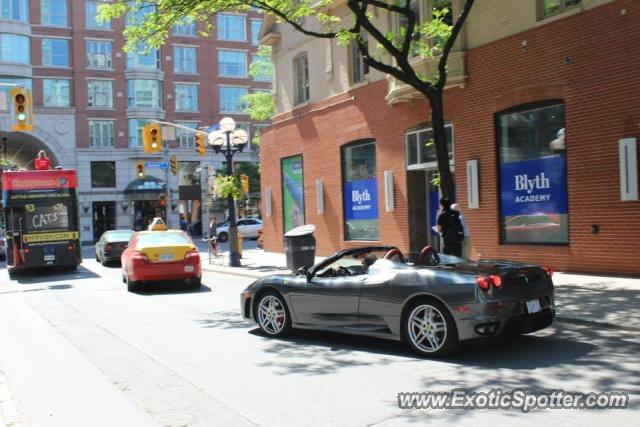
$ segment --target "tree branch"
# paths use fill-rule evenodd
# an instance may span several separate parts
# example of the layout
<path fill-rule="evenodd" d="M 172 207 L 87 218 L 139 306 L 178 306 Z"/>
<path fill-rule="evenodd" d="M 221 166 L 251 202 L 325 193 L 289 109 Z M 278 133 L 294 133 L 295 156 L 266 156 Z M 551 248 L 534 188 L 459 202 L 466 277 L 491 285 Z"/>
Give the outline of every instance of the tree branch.
<path fill-rule="evenodd" d="M 290 18 L 286 12 L 271 6 L 265 2 L 257 0 L 253 0 L 249 3 L 251 5 L 273 14 L 292 26 L 295 29 L 303 34 L 314 37 L 319 38 L 333 38 L 337 37 L 337 33 L 333 32 L 321 33 L 305 29 L 301 24 Z"/>
<path fill-rule="evenodd" d="M 438 66 L 439 78 L 436 87 L 439 91 L 443 90 L 445 86 L 447 78 L 446 66 L 448 59 L 450 53 L 463 25 L 467 18 L 473 5 L 475 0 L 466 0 L 462 11 L 454 25 L 450 35 L 445 43 L 441 57 Z"/>

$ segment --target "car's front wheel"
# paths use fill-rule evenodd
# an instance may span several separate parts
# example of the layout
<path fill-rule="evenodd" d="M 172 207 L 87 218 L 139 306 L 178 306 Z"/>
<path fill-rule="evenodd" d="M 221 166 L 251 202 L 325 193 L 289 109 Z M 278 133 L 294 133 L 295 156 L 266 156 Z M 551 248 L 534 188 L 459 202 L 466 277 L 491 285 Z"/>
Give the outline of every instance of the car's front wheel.
<path fill-rule="evenodd" d="M 255 310 L 254 318 L 263 332 L 271 336 L 282 336 L 288 333 L 291 327 L 291 322 L 288 309 L 284 301 L 280 295 L 274 291 L 269 291 L 259 296 Z"/>
<path fill-rule="evenodd" d="M 226 232 L 220 232 L 218 236 L 218 242 L 223 243 L 227 242 L 228 238 L 228 233 Z"/>
<path fill-rule="evenodd" d="M 421 299 L 413 303 L 409 306 L 403 319 L 403 335 L 405 340 L 414 351 L 422 355 L 434 357 L 445 356 L 454 352 L 457 348 L 459 344 L 457 329 L 454 321 L 451 315 L 445 306 L 441 303 L 432 299 Z"/>

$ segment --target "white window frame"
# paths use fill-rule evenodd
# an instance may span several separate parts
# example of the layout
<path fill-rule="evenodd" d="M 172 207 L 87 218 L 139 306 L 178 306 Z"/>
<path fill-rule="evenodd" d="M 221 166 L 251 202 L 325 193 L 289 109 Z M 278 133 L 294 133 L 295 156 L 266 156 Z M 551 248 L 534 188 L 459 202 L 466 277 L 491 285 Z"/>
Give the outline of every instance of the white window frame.
<path fill-rule="evenodd" d="M 88 121 L 88 127 L 89 141 L 90 147 L 95 148 L 113 148 L 115 143 L 115 125 L 116 121 L 111 119 L 89 118 Z M 104 143 L 105 135 L 103 134 L 105 129 L 99 129 L 96 135 L 92 135 L 92 133 L 95 133 L 92 128 L 92 125 L 98 125 L 98 123 L 101 127 L 107 125 L 111 125 L 111 132 L 110 136 L 108 131 L 105 138 L 108 140 L 106 144 Z M 100 144 L 95 142 L 100 139 Z"/>
<path fill-rule="evenodd" d="M 42 65 L 47 67 L 56 68 L 69 68 L 71 63 L 70 58 L 69 39 L 64 38 L 47 37 L 49 38 L 41 38 L 41 49 Z M 66 60 L 67 64 L 65 65 L 53 65 L 53 60 L 54 56 L 62 56 L 60 55 L 54 55 L 50 46 L 48 50 L 50 54 L 48 57 L 45 53 L 45 42 L 57 42 L 60 41 L 65 41 L 67 48 Z"/>
<path fill-rule="evenodd" d="M 260 36 L 260 32 L 262 28 L 263 20 L 261 19 L 252 18 L 250 19 L 251 41 L 252 45 L 257 46 L 259 43 Z M 258 32 L 258 34 L 254 34 L 254 28 L 253 24 L 257 21 L 260 25 Z"/>
<path fill-rule="evenodd" d="M 113 40 L 95 39 L 85 39 L 85 48 L 87 59 L 87 69 L 100 70 L 113 70 Z M 92 65 L 92 60 L 90 55 L 104 55 L 105 67 L 101 67 L 96 65 Z M 89 46 L 91 43 L 95 43 L 98 46 L 109 46 L 109 53 L 106 52 L 102 53 L 100 48 L 97 52 L 90 53 Z"/>
<path fill-rule="evenodd" d="M 236 42 L 247 42 L 246 15 L 240 14 L 235 14 L 219 13 L 216 21 L 217 23 L 217 39 L 220 40 Z M 241 18 L 243 22 L 242 28 L 243 30 L 243 35 L 242 39 L 238 39 L 226 37 L 220 33 L 224 27 L 220 23 L 220 18 L 230 18 L 228 17 L 235 18 Z M 228 35 L 228 28 L 225 27 L 225 29 Z"/>
<path fill-rule="evenodd" d="M 229 49 L 224 49 L 220 48 L 218 51 L 218 77 L 238 78 L 242 78 L 246 79 L 248 76 L 249 65 L 247 57 L 247 50 Z M 242 54 L 244 60 L 244 64 L 239 64 L 240 66 L 244 65 L 244 73 L 236 74 L 228 73 L 224 72 L 221 59 L 221 54 L 225 53 L 237 53 Z M 238 66 L 237 62 L 236 64 L 230 64 L 233 66 Z"/>
<path fill-rule="evenodd" d="M 295 105 L 301 105 L 309 102 L 310 98 L 309 66 L 308 56 L 305 51 L 305 53 L 298 55 L 294 58 L 294 63 L 295 101 Z M 300 76 L 300 63 L 301 59 L 305 61 L 306 66 L 304 70 L 304 76 Z M 300 96 L 304 93 L 304 97 Z M 307 80 L 304 82 L 301 80 Z"/>
<path fill-rule="evenodd" d="M 128 108 L 145 108 L 162 109 L 162 81 L 153 79 L 127 79 L 127 96 L 128 94 L 127 102 Z M 139 105 L 139 95 L 138 97 L 139 90 L 136 83 L 140 81 L 149 81 L 156 82 L 156 89 L 155 94 L 152 94 L 151 99 L 153 105 L 149 106 L 145 105 Z M 131 93 L 130 88 L 130 83 L 133 82 L 133 93 Z"/>
<path fill-rule="evenodd" d="M 10 17 L 13 15 L 14 10 L 13 6 L 13 2 L 4 3 L 8 6 L 8 18 L 3 17 L 2 11 L 6 9 L 0 9 L 0 19 L 10 21 L 18 22 L 29 23 L 29 0 L 20 0 L 18 6 L 18 11 L 19 17 L 17 20 Z"/>
<path fill-rule="evenodd" d="M 68 27 L 68 5 L 67 0 L 40 0 L 41 25 L 45 26 L 58 27 Z M 64 16 L 64 24 L 60 25 L 51 23 L 51 17 L 58 17 L 60 16 Z M 64 14 L 60 13 L 54 13 L 58 11 L 59 5 L 52 5 L 57 2 L 64 3 Z M 49 13 L 45 15 L 45 4 L 48 5 Z"/>
<path fill-rule="evenodd" d="M 195 149 L 195 133 L 189 132 L 180 128 L 176 128 L 176 139 L 178 142 L 180 148 L 191 149 Z M 194 125 L 193 129 L 197 129 L 200 125 L 200 121 L 177 121 L 175 123 L 183 126 L 190 127 L 190 125 Z"/>
<path fill-rule="evenodd" d="M 174 74 L 198 74 L 198 50 L 197 46 L 189 45 L 175 45 L 174 43 L 173 48 Z M 180 56 L 178 53 L 180 49 L 184 51 L 182 52 L 192 51 L 194 52 L 193 63 L 193 71 L 185 71 L 183 67 L 191 62 L 187 60 L 187 55 Z M 183 69 L 179 69 L 180 66 Z"/>
<path fill-rule="evenodd" d="M 71 105 L 71 82 L 69 79 L 61 78 L 45 78 L 42 80 L 43 94 L 43 106 L 47 107 L 60 108 L 69 108 Z M 67 86 L 67 101 L 66 105 L 60 105 L 57 103 L 47 103 L 47 101 L 51 96 L 47 94 L 46 87 L 46 82 L 66 82 Z M 60 98 L 59 90 L 55 95 L 55 98 Z"/>
<path fill-rule="evenodd" d="M 433 126 L 429 126 L 405 132 L 405 163 L 407 167 L 407 170 L 419 170 L 437 168 L 437 161 L 429 162 L 422 162 L 422 148 L 419 143 L 416 146 L 418 163 L 409 165 L 409 143 L 408 138 L 410 134 L 415 134 L 419 142 L 419 133 L 429 131 L 433 132 Z M 450 128 L 451 132 L 452 148 L 450 158 L 450 164 L 452 164 L 455 157 L 455 131 L 453 123 L 445 123 L 445 128 Z"/>
<path fill-rule="evenodd" d="M 113 80 L 111 79 L 89 78 L 91 79 L 87 79 L 87 92 L 88 96 L 87 100 L 88 104 L 88 108 L 95 109 L 113 109 Z M 107 94 L 103 96 L 105 96 L 108 101 L 108 105 L 96 104 L 96 100 L 102 93 Z M 95 89 L 100 87 L 103 83 L 105 84 L 102 88 L 107 87 L 107 91 L 95 91 Z M 92 85 L 94 90 L 92 91 Z"/>
<path fill-rule="evenodd" d="M 244 104 L 243 106 L 241 98 L 238 101 L 241 108 L 240 111 L 231 110 L 227 110 L 223 109 L 222 100 L 222 89 L 225 88 L 246 89 L 248 95 L 249 91 L 248 86 L 228 85 L 218 85 L 219 99 L 219 111 L 220 113 L 240 115 L 248 115 L 244 111 L 248 105 Z"/>
<path fill-rule="evenodd" d="M 199 84 L 192 82 L 174 82 L 174 93 L 175 107 L 175 111 L 180 112 L 199 112 Z M 195 97 L 194 108 L 189 109 L 183 108 L 178 105 L 179 100 L 183 95 L 178 93 L 178 87 L 195 87 Z"/>
<path fill-rule="evenodd" d="M 97 15 L 97 8 L 101 2 L 97 0 L 85 0 L 84 4 L 85 8 L 85 28 L 93 30 L 111 30 L 111 22 L 109 21 L 105 22 L 101 24 L 97 23 L 95 18 Z M 96 4 L 95 10 L 95 14 L 93 14 L 92 18 L 93 19 L 89 20 L 89 4 Z M 90 25 L 90 22 L 93 22 L 97 25 Z"/>

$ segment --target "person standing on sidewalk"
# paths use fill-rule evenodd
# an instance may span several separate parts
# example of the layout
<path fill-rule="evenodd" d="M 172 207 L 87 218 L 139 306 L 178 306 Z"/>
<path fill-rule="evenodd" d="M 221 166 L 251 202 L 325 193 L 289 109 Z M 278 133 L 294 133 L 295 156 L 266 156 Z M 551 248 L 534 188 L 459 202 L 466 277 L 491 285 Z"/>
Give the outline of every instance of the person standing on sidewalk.
<path fill-rule="evenodd" d="M 460 211 L 458 202 L 451 205 L 451 209 L 459 212 L 459 218 L 463 228 L 464 238 L 462 242 L 462 257 L 466 259 L 471 259 L 471 253 L 472 249 L 471 238 L 469 230 L 464 217 L 464 214 Z"/>
<path fill-rule="evenodd" d="M 464 231 L 459 212 L 451 208 L 452 203 L 449 199 L 441 198 L 440 203 L 442 210 L 437 219 L 437 227 L 438 231 L 442 237 L 444 244 L 443 253 L 460 257 L 462 256 L 462 243 L 464 239 Z"/>

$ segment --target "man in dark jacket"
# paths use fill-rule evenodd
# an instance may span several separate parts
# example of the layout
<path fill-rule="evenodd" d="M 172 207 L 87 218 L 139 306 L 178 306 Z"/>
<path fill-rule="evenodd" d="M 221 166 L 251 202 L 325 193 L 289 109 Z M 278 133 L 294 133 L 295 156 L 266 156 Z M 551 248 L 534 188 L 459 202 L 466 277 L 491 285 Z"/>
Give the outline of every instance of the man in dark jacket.
<path fill-rule="evenodd" d="M 460 257 L 462 256 L 462 242 L 464 239 L 464 232 L 462 224 L 460 220 L 460 214 L 458 211 L 451 209 L 452 202 L 445 198 L 441 198 L 440 203 L 442 210 L 437 219 L 437 224 L 438 230 L 442 237 L 444 244 L 443 253 Z"/>

